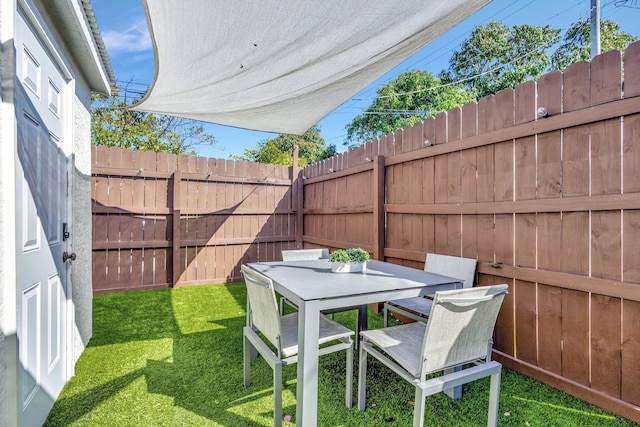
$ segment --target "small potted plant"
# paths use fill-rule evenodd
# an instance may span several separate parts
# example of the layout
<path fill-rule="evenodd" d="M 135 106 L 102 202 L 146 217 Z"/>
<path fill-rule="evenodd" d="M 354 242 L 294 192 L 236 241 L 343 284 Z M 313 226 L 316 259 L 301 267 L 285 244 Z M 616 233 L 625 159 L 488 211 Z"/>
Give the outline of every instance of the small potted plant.
<path fill-rule="evenodd" d="M 371 258 L 368 252 L 360 248 L 351 248 L 349 249 L 342 249 L 332 252 L 329 259 L 331 263 L 332 272 L 342 273 L 357 272 L 362 272 L 366 271 L 366 262 Z"/>

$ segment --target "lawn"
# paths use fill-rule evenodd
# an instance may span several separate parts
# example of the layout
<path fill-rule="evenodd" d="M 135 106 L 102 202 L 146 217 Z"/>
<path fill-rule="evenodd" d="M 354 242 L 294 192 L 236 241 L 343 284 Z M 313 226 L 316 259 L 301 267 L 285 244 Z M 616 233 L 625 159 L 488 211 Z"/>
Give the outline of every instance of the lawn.
<path fill-rule="evenodd" d="M 243 283 L 223 284 L 99 295 L 93 299 L 93 337 L 75 368 L 75 375 L 65 387 L 44 426 L 272 426 L 273 397 L 272 371 L 262 359 L 254 361 L 252 367 L 252 385 L 245 389 L 242 384 L 242 328 L 245 323 L 246 292 Z M 409 426 L 412 422 L 413 387 L 372 359 L 369 362 L 367 409 L 364 413 L 344 407 L 344 351 L 320 358 L 318 426 Z M 636 424 L 510 370 L 503 369 L 500 400 L 499 423 L 505 426 L 631 426 Z M 454 402 L 442 394 L 428 397 L 426 407 L 426 426 L 486 426 L 489 378 L 463 386 L 463 399 Z M 292 416 L 291 426 L 295 420 L 296 365 L 284 367 L 284 413 Z M 338 313 L 334 318 L 349 327 L 355 328 L 355 312 Z M 382 327 L 382 316 L 370 312 L 370 328 Z M 354 404 L 357 383 L 354 376 Z"/>

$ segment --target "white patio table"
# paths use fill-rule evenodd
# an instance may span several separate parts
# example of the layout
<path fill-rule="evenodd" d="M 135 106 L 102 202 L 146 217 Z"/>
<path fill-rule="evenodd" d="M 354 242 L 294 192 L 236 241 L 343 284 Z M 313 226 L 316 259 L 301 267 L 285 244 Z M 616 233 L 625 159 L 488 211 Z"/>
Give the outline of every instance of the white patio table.
<path fill-rule="evenodd" d="M 390 300 L 433 294 L 437 291 L 461 288 L 463 283 L 458 279 L 398 265 L 374 260 L 369 261 L 365 273 L 332 273 L 329 260 L 311 260 L 309 261 L 285 261 L 249 263 L 248 266 L 272 279 L 276 291 L 297 304 L 299 308 L 299 351 L 297 373 L 297 396 L 296 425 L 308 427 L 317 425 L 318 356 L 319 312 L 325 309 L 357 306 L 361 305 L 358 330 L 366 329 L 366 304 Z"/>

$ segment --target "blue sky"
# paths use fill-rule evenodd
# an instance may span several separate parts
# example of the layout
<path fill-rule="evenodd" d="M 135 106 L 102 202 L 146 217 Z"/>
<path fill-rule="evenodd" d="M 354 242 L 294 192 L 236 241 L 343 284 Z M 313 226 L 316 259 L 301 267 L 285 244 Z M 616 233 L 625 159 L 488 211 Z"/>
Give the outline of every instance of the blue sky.
<path fill-rule="evenodd" d="M 470 17 L 425 47 L 366 88 L 320 121 L 321 134 L 329 144 L 335 144 L 340 152 L 344 149 L 343 142 L 346 136 L 345 126 L 364 109 L 369 106 L 376 94 L 376 88 L 397 77 L 400 73 L 415 69 L 423 69 L 436 74 L 447 67 L 452 51 L 457 50 L 462 42 L 476 25 L 482 25 L 492 20 L 500 20 L 509 25 L 550 25 L 556 28 L 565 29 L 572 23 L 589 15 L 591 0 L 494 0 Z M 123 86 L 130 81 L 129 88 L 143 91 L 151 84 L 154 74 L 154 55 L 145 14 L 141 0 L 92 0 L 92 4 L 119 86 Z M 206 128 L 217 140 L 215 147 L 203 147 L 197 150 L 198 155 L 210 157 L 227 158 L 232 154 L 242 154 L 245 148 L 254 148 L 259 141 L 276 136 L 275 134 L 240 129 L 207 123 Z M 611 19 L 621 24 L 623 30 L 640 38 L 640 0 L 601 0 L 601 19 Z"/>

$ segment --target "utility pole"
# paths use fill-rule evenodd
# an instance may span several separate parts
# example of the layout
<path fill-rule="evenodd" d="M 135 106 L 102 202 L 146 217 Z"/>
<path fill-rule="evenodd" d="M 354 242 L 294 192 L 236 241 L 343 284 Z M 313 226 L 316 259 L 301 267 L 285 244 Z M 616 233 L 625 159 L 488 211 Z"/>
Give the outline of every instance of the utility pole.
<path fill-rule="evenodd" d="M 595 56 L 600 54 L 600 0 L 591 0 L 591 11 L 590 18 L 591 30 L 590 34 L 591 44 L 591 58 L 593 59 Z"/>

